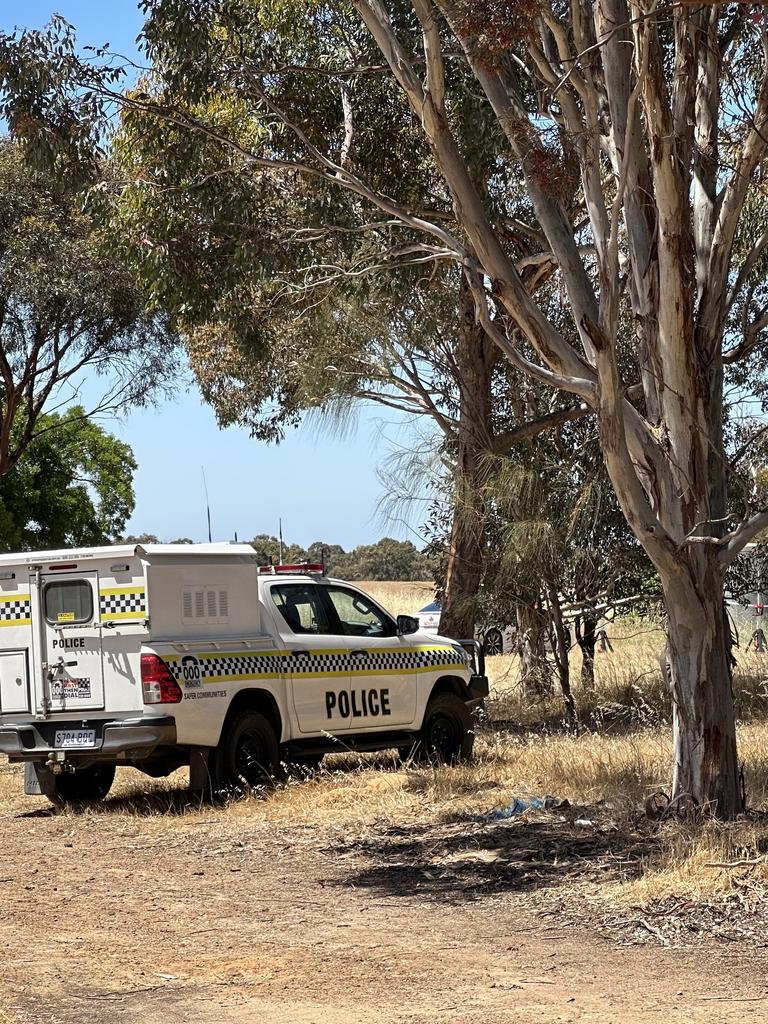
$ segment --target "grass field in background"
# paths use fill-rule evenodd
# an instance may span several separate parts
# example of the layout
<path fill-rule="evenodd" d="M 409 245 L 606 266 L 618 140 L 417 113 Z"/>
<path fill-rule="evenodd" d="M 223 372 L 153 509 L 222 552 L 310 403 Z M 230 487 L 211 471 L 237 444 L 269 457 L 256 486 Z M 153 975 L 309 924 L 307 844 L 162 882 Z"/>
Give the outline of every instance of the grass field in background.
<path fill-rule="evenodd" d="M 353 584 L 369 594 L 393 615 L 407 614 L 412 615 L 428 604 L 435 600 L 434 582 L 429 581 L 363 581 Z"/>
<path fill-rule="evenodd" d="M 617 849 L 623 835 L 649 835 L 647 853 L 626 880 L 600 888 L 600 896 L 629 903 L 675 895 L 696 898 L 730 892 L 734 883 L 734 872 L 716 865 L 743 860 L 754 899 L 768 895 L 768 818 L 754 817 L 731 824 L 704 822 L 694 826 L 674 822 L 648 823 L 644 815 L 644 800 L 651 792 L 668 790 L 671 771 L 670 705 L 657 660 L 664 636 L 656 623 L 623 619 L 607 626 L 614 652 L 596 656 L 596 685 L 590 692 L 581 687 L 579 647 L 571 651 L 572 684 L 581 723 L 579 734 L 568 733 L 563 727 L 562 702 L 557 694 L 533 702 L 520 692 L 517 658 L 512 654 L 486 659 L 491 686 L 487 722 L 478 731 L 474 762 L 454 768 L 428 768 L 400 763 L 392 754 L 360 755 L 342 751 L 325 759 L 322 770 L 308 779 L 296 779 L 233 803 L 224 810 L 227 831 L 237 833 L 255 819 L 280 825 L 290 823 L 359 835 L 383 824 L 450 823 L 505 807 L 515 797 L 551 795 L 572 802 L 587 819 L 598 816 L 615 830 Z M 739 723 L 739 744 L 749 807 L 768 812 L 768 657 L 738 651 L 734 685 Z M 178 816 L 208 815 L 208 810 L 178 796 L 187 779 L 183 771 L 165 780 L 151 780 L 130 769 L 121 769 L 111 798 L 100 808 L 87 813 L 127 815 L 154 829 L 173 829 Z M 364 583 L 360 584 L 395 614 L 413 612 L 432 599 L 431 583 Z M 2 764 L 0 768 L 0 804 L 7 811 L 27 811 L 42 805 L 39 799 L 23 797 L 20 769 Z"/>

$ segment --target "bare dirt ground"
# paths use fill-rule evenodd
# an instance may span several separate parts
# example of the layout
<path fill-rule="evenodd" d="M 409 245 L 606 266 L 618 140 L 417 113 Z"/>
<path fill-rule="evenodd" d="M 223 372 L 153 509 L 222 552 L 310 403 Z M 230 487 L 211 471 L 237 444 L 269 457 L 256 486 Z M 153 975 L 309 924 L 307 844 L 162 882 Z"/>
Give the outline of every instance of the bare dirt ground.
<path fill-rule="evenodd" d="M 695 943 L 669 944 L 652 919 L 607 929 L 586 908 L 580 918 L 576 882 L 582 873 L 615 875 L 633 855 L 624 837 L 617 849 L 610 833 L 542 814 L 539 820 L 377 823 L 355 830 L 332 822 L 266 820 L 256 803 L 188 810 L 183 793 L 163 795 L 162 807 L 144 809 L 118 794 L 101 811 L 53 814 L 42 801 L 9 796 L 0 803 L 1 850 L 0 869 L 0 1023 L 9 1024 L 95 1024 L 99 1022 L 226 1024 L 255 1020 L 279 1024 L 378 1022 L 473 1024 L 704 1022 L 768 1021 L 767 930 L 758 928 L 751 942 L 727 942 L 699 934 Z M 4 767 L 5 779 L 21 787 L 21 779 Z"/>

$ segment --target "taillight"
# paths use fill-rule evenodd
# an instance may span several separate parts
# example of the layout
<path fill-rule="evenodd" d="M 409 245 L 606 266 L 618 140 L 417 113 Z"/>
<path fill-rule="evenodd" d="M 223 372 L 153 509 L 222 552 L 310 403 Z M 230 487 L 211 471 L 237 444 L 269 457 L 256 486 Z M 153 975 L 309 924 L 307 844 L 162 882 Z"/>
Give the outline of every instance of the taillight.
<path fill-rule="evenodd" d="M 183 693 L 166 663 L 155 654 L 141 654 L 141 677 L 144 704 L 162 704 L 177 703 L 182 700 Z"/>

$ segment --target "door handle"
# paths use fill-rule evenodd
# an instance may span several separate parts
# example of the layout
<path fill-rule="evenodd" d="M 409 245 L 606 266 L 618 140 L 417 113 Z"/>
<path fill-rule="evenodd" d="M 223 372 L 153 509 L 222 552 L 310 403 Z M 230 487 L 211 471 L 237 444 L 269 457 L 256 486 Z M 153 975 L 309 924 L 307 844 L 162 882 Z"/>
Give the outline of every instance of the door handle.
<path fill-rule="evenodd" d="M 291 652 L 293 657 L 309 657 L 311 653 L 307 650 L 295 650 Z"/>
<path fill-rule="evenodd" d="M 350 655 L 358 657 L 367 657 L 369 653 L 366 649 L 359 649 L 350 651 Z"/>

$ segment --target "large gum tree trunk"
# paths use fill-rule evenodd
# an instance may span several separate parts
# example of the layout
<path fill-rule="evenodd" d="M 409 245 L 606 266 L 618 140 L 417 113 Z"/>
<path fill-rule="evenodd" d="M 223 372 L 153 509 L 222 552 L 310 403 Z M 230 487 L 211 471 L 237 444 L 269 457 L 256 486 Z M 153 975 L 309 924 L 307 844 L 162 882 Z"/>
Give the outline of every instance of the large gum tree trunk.
<path fill-rule="evenodd" d="M 459 292 L 460 327 L 456 358 L 460 372 L 459 415 L 455 477 L 455 502 L 445 586 L 441 612 L 440 631 L 445 635 L 460 639 L 473 637 L 478 617 L 478 595 L 483 574 L 486 542 L 485 521 L 483 456 L 490 448 L 492 429 L 491 379 L 498 356 L 496 348 L 489 340 L 481 326 L 476 323 L 474 301 L 463 276 Z"/>
<path fill-rule="evenodd" d="M 730 820 L 745 809 L 738 775 L 729 632 L 723 601 L 722 573 L 714 551 L 704 551 L 695 557 L 696 578 L 663 581 L 668 617 L 668 675 L 673 701 L 674 762 L 673 767 L 673 799 L 681 813 L 697 809 Z"/>

